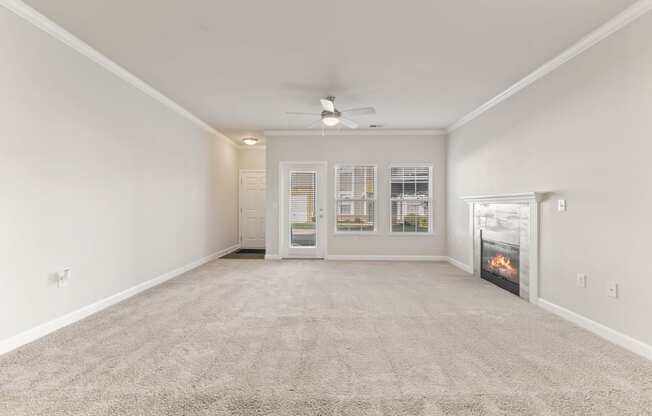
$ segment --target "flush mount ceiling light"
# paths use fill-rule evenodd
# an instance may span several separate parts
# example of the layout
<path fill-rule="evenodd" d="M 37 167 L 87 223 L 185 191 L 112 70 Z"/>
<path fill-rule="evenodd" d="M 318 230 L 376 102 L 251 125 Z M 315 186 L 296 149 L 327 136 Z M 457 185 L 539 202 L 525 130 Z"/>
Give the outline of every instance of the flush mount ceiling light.
<path fill-rule="evenodd" d="M 252 146 L 258 143 L 259 139 L 254 137 L 247 137 L 243 139 L 242 138 L 242 142 L 247 145 Z"/>

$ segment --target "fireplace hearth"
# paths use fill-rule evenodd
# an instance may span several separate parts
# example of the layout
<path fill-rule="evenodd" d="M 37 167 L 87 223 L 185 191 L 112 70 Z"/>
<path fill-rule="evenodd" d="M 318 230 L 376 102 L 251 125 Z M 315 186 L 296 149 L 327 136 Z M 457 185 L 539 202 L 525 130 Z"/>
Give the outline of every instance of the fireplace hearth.
<path fill-rule="evenodd" d="M 481 278 L 486 280 L 518 296 L 520 295 L 519 272 L 519 246 L 503 242 L 490 240 L 482 238 L 481 243 Z"/>

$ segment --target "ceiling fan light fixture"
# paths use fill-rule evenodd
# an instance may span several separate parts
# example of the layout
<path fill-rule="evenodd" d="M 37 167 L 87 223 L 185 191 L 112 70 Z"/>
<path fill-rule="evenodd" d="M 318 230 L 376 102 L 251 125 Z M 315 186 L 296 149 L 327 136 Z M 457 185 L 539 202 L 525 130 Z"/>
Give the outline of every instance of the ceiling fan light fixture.
<path fill-rule="evenodd" d="M 258 143 L 259 139 L 254 137 L 247 137 L 243 139 L 242 140 L 242 141 L 245 145 L 252 146 L 256 145 Z"/>
<path fill-rule="evenodd" d="M 328 96 L 328 97 L 321 99 L 320 102 L 322 109 L 321 113 L 291 112 L 285 113 L 290 115 L 309 116 L 320 116 L 306 128 L 312 129 L 321 123 L 322 130 L 326 127 L 335 127 L 339 125 L 352 129 L 355 129 L 359 127 L 358 123 L 351 119 L 351 116 L 360 116 L 376 114 L 375 108 L 371 107 L 353 108 L 341 111 L 336 108 L 334 102 L 336 97 L 332 96 Z"/>
<path fill-rule="evenodd" d="M 326 116 L 322 118 L 322 120 L 323 124 L 329 127 L 333 127 L 339 124 L 341 122 L 340 121 L 339 117 L 333 116 Z"/>

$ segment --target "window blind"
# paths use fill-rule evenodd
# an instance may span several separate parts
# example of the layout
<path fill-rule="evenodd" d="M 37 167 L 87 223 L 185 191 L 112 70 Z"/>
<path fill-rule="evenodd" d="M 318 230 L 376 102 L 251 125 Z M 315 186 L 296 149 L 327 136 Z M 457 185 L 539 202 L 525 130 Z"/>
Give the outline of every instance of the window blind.
<path fill-rule="evenodd" d="M 376 166 L 359 166 L 347 165 L 335 167 L 335 184 L 336 232 L 374 232 L 376 228 Z"/>
<path fill-rule="evenodd" d="M 432 231 L 432 223 L 433 219 L 432 210 L 432 166 L 391 166 L 391 173 L 391 233 L 427 233 Z"/>
<path fill-rule="evenodd" d="M 313 172 L 290 172 L 289 203 L 289 219 L 290 247 L 316 247 L 316 174 Z"/>

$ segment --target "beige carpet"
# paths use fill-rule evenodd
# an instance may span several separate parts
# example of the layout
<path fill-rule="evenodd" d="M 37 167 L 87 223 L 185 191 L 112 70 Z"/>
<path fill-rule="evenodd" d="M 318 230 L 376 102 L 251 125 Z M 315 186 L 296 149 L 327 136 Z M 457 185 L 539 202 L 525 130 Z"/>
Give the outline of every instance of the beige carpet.
<path fill-rule="evenodd" d="M 649 415 L 652 408 L 652 363 L 612 345 L 493 286 L 466 275 L 443 263 L 371 263 L 304 261 L 268 262 L 256 260 L 218 260 L 0 358 L 0 415 L 10 415 L 530 415 Z"/>

